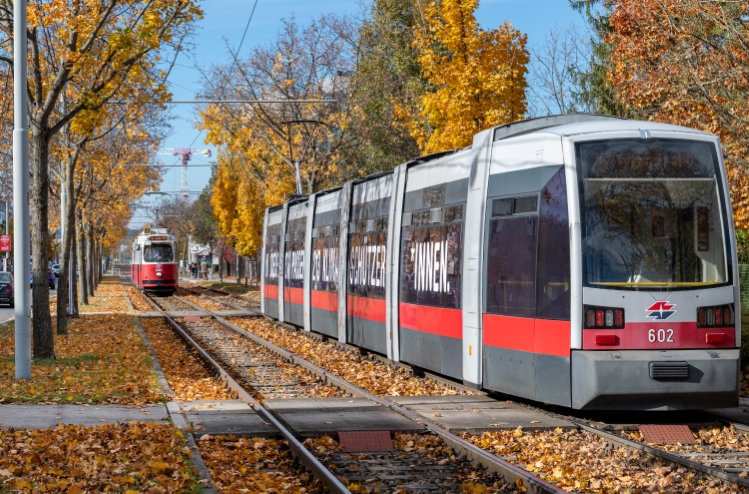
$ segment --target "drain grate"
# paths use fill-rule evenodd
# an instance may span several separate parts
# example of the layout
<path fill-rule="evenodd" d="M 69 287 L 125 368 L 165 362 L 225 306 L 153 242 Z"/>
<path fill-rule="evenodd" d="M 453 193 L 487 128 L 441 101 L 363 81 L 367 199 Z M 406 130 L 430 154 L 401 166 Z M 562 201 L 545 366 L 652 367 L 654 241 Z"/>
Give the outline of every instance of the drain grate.
<path fill-rule="evenodd" d="M 350 452 L 365 452 L 388 451 L 393 451 L 394 449 L 390 433 L 389 431 L 350 431 L 346 432 L 339 432 L 339 441 L 342 447 L 343 451 Z"/>
<path fill-rule="evenodd" d="M 691 431 L 687 425 L 643 425 L 638 427 L 642 435 L 644 440 L 649 443 L 662 444 L 674 444 L 678 443 L 685 444 L 693 444 L 697 442 L 694 437 Z"/>

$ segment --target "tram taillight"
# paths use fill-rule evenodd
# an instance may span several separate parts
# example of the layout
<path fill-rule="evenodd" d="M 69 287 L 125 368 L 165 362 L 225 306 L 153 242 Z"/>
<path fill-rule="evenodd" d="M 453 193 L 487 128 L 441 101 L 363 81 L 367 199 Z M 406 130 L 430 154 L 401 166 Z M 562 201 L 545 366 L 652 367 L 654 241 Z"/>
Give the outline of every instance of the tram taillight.
<path fill-rule="evenodd" d="M 612 308 L 589 306 L 585 306 L 584 315 L 584 324 L 586 329 L 596 329 L 600 328 L 615 329 L 624 329 L 624 310 L 620 308 Z"/>
<path fill-rule="evenodd" d="M 722 306 L 706 307 L 700 307 L 697 311 L 697 326 L 701 328 L 718 327 L 729 327 L 734 324 L 733 311 L 731 305 L 720 305 Z"/>

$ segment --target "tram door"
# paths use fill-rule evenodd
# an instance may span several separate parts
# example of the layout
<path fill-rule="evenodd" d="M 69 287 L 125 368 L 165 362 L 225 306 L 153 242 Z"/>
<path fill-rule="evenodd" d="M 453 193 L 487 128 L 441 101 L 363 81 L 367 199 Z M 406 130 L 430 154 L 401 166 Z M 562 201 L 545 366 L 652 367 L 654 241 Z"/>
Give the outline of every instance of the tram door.
<path fill-rule="evenodd" d="M 484 387 L 540 401 L 570 406 L 570 259 L 568 215 L 564 167 L 558 166 L 535 170 L 490 176 L 490 196 L 487 203 L 485 298 L 483 321 Z M 503 189 L 504 184 L 512 184 L 512 188 Z"/>
<path fill-rule="evenodd" d="M 383 354 L 387 353 L 386 317 L 386 255 L 390 201 L 393 179 L 391 175 L 354 185 L 349 231 L 347 311 L 347 341 L 351 343 Z"/>
<path fill-rule="evenodd" d="M 403 218 L 399 312 L 400 356 L 402 361 L 456 378 L 462 377 L 462 314 L 461 309 L 463 230 L 465 202 L 467 194 L 468 179 L 456 181 L 407 192 Z"/>
<path fill-rule="evenodd" d="M 303 299 L 304 281 L 304 269 L 303 262 L 304 258 L 305 234 L 307 218 L 307 202 L 289 207 L 287 223 L 287 231 L 284 246 L 284 289 L 283 293 L 284 315 L 284 321 L 299 326 L 304 326 L 304 303 Z"/>

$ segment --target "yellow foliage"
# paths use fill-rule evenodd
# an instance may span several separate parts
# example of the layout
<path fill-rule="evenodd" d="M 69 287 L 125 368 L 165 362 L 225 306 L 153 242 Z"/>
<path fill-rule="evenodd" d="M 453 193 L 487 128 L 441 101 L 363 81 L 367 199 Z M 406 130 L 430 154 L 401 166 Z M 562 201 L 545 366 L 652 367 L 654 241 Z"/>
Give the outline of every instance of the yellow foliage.
<path fill-rule="evenodd" d="M 473 14 L 478 5 L 478 0 L 442 0 L 431 4 L 424 10 L 425 24 L 417 28 L 413 47 L 418 51 L 423 76 L 431 87 L 420 99 L 420 107 L 416 110 L 401 106 L 397 107 L 396 114 L 407 126 L 423 152 L 429 153 L 471 145 L 474 134 L 489 127 L 521 119 L 526 111 L 526 76 L 529 57 L 526 47 L 527 36 L 514 29 L 507 21 L 497 29 L 489 31 L 481 30 Z"/>

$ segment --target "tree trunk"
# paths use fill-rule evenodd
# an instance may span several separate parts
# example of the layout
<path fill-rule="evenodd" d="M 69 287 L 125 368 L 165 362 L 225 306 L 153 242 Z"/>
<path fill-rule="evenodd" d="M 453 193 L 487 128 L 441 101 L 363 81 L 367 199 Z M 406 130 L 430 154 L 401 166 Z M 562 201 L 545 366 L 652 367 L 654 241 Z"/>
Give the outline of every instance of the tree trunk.
<path fill-rule="evenodd" d="M 49 181 L 48 170 L 49 136 L 48 132 L 32 124 L 32 171 L 33 175 L 31 195 L 31 207 L 33 278 L 32 290 L 33 330 L 33 355 L 35 359 L 55 359 L 54 344 L 54 336 L 49 304 L 48 267 L 48 197 Z M 28 232 L 18 232 L 23 235 Z"/>
<path fill-rule="evenodd" d="M 75 197 L 72 177 L 71 168 L 68 164 L 66 172 L 62 185 L 66 190 L 66 219 L 65 223 L 66 227 L 63 233 L 63 240 L 61 244 L 61 258 L 57 294 L 57 335 L 67 335 L 67 317 L 68 289 L 68 282 L 69 276 L 75 276 L 70 271 L 70 255 L 72 251 L 73 240 L 75 229 Z"/>
<path fill-rule="evenodd" d="M 76 278 L 76 271 L 77 259 L 74 259 L 74 262 L 70 274 L 72 276 L 74 281 L 72 285 L 73 291 L 73 295 L 72 299 L 73 303 L 73 313 L 72 317 L 79 317 L 78 294 L 79 293 L 78 286 L 78 281 Z M 74 223 L 73 228 L 71 232 L 72 238 L 72 243 L 71 254 L 77 254 L 77 244 L 78 246 L 76 230 L 77 232 L 77 229 Z"/>
<path fill-rule="evenodd" d="M 79 278 L 79 285 L 80 301 L 82 305 L 89 305 L 88 294 L 86 260 L 85 256 L 86 248 L 86 238 L 84 233 L 85 227 L 82 222 L 82 215 L 79 214 L 77 224 L 77 246 Z"/>
<path fill-rule="evenodd" d="M 94 254 L 93 252 L 94 248 L 93 243 L 92 227 L 89 223 L 84 230 L 84 233 L 86 245 L 87 278 L 88 297 L 94 297 L 95 295 L 94 289 L 93 262 L 92 264 Z"/>
<path fill-rule="evenodd" d="M 224 255 L 225 251 L 226 241 L 225 236 L 222 240 L 219 263 L 219 274 L 220 282 L 223 283 L 223 273 Z"/>

